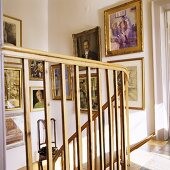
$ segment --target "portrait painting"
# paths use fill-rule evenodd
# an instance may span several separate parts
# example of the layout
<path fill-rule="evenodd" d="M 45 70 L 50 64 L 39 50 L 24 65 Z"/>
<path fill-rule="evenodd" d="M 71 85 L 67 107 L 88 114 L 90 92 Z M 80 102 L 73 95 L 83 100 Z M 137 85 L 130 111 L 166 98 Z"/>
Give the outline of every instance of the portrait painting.
<path fill-rule="evenodd" d="M 16 46 L 21 47 L 22 45 L 22 21 L 19 19 L 5 15 L 3 17 L 3 27 L 4 43 L 5 45 Z"/>
<path fill-rule="evenodd" d="M 21 68 L 12 68 L 6 67 L 4 70 L 5 86 L 5 110 L 10 110 L 21 109 L 21 99 L 22 87 L 21 72 Z"/>
<path fill-rule="evenodd" d="M 142 29 L 141 8 L 141 0 L 135 0 L 125 4 L 109 9 L 105 11 L 105 29 L 106 43 L 105 41 L 106 49 L 106 56 L 120 55 L 123 54 L 137 52 L 142 51 Z"/>
<path fill-rule="evenodd" d="M 20 146 L 24 144 L 24 119 L 23 115 L 17 115 L 19 116 L 7 117 L 5 118 L 6 134 L 6 148 L 9 149 Z"/>
<path fill-rule="evenodd" d="M 73 36 L 74 54 L 75 56 L 88 59 L 100 61 L 101 59 L 100 42 L 100 29 L 99 27 L 95 27 L 95 28 L 88 30 L 75 34 L 71 35 Z"/>
<path fill-rule="evenodd" d="M 44 110 L 44 91 L 42 87 L 31 87 L 31 111 L 40 111 Z"/>
<path fill-rule="evenodd" d="M 37 60 L 29 60 L 29 72 L 30 80 L 43 80 L 43 75 L 44 73 L 43 72 L 44 68 L 43 61 Z"/>
<path fill-rule="evenodd" d="M 110 63 L 114 63 L 119 64 L 125 66 L 128 70 L 129 74 L 128 87 L 128 95 L 129 107 L 130 109 L 143 110 L 145 106 L 144 93 L 145 95 L 144 88 L 144 69 L 143 58 L 135 58 L 133 59 L 120 60 L 114 61 L 109 61 Z M 120 78 L 119 74 L 120 72 L 118 74 L 118 79 Z M 120 81 L 119 79 L 118 83 Z"/>
<path fill-rule="evenodd" d="M 52 96 L 53 100 L 61 100 L 61 68 L 59 64 L 55 65 L 52 65 L 51 68 L 51 74 L 52 80 L 51 78 L 52 82 L 51 80 L 52 88 Z M 66 89 L 66 99 L 68 100 L 72 100 L 73 97 L 72 92 L 72 74 L 71 76 L 72 70 L 71 72 L 72 68 L 73 67 L 66 65 L 65 69 L 65 73 Z"/>
<path fill-rule="evenodd" d="M 80 105 L 81 111 L 87 111 L 88 107 L 87 89 L 87 78 L 86 74 L 81 74 L 80 77 Z M 92 97 L 91 95 L 92 99 L 92 109 L 93 111 L 97 111 L 98 109 L 98 94 L 97 81 L 97 77 L 95 73 L 94 72 L 91 76 L 91 91 Z"/>

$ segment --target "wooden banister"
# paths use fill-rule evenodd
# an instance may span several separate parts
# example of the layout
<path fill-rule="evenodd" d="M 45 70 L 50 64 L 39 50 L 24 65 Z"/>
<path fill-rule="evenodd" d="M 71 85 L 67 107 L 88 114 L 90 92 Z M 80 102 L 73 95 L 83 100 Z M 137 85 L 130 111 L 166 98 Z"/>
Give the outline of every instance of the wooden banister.
<path fill-rule="evenodd" d="M 59 149 L 57 154 L 53 157 L 53 160 L 54 162 L 58 159 L 59 155 L 60 157 L 63 149 L 63 144 L 60 149 Z M 71 143 L 77 136 L 77 132 L 76 132 L 68 139 L 68 143 Z M 81 128 L 81 132 L 88 127 L 89 123 L 88 120 L 87 122 L 83 124 Z M 103 112 L 107 109 L 108 105 L 108 100 L 102 107 L 103 114 L 105 113 Z M 98 117 L 99 113 L 95 111 L 93 114 L 92 119 L 93 121 Z M 115 99 L 115 95 L 114 94 L 111 98 L 112 103 Z M 119 96 L 121 92 L 119 89 Z"/>

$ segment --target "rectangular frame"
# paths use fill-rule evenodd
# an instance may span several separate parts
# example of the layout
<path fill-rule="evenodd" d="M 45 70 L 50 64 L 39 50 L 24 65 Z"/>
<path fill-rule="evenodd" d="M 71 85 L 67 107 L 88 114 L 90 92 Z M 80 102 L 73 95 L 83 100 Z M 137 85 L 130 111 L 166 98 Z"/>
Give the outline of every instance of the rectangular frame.
<path fill-rule="evenodd" d="M 29 78 L 30 80 L 34 80 L 35 82 L 35 80 L 39 81 L 37 80 L 42 81 L 43 79 L 43 75 L 44 65 L 43 67 L 44 61 L 38 60 L 29 60 Z"/>
<path fill-rule="evenodd" d="M 21 20 L 7 15 L 3 15 L 3 28 L 4 40 L 4 44 L 6 45 L 10 45 L 20 47 L 22 46 L 22 22 Z"/>
<path fill-rule="evenodd" d="M 6 148 L 7 150 L 10 149 L 21 146 L 22 144 L 23 146 L 25 142 L 24 131 L 24 116 L 23 114 L 19 114 L 15 115 L 15 114 L 12 116 L 6 116 L 5 118 L 6 134 Z"/>
<path fill-rule="evenodd" d="M 52 65 L 51 68 L 51 80 L 52 92 L 52 96 L 53 100 L 61 100 L 61 71 L 60 64 L 55 64 L 57 65 Z M 67 65 L 66 66 L 65 76 L 66 80 L 66 99 L 68 100 L 72 100 L 73 98 L 72 81 L 72 67 Z"/>
<path fill-rule="evenodd" d="M 107 10 L 104 13 L 105 23 L 105 52 L 106 56 L 122 55 L 123 54 L 138 52 L 143 50 L 142 20 L 142 1 L 140 0 L 134 0 L 129 2 L 112 8 Z"/>
<path fill-rule="evenodd" d="M 80 74 L 79 78 L 80 82 L 80 108 L 82 112 L 87 112 L 88 103 L 87 98 L 87 75 L 85 74 Z M 94 112 L 98 111 L 98 91 L 97 78 L 97 74 L 95 73 L 91 73 L 91 85 L 92 101 L 92 111 Z M 83 107 L 81 106 L 84 105 Z"/>
<path fill-rule="evenodd" d="M 123 66 L 127 67 L 127 68 L 129 72 L 129 82 L 128 87 L 129 105 L 129 109 L 140 110 L 144 110 L 145 108 L 145 92 L 144 75 L 144 58 L 135 58 L 133 59 L 127 59 L 123 60 L 109 61 L 109 63 L 114 63 L 123 65 Z"/>
<path fill-rule="evenodd" d="M 30 102 L 31 108 L 31 112 L 39 111 L 43 111 L 44 109 L 44 91 L 43 87 L 30 87 L 30 95 L 31 99 Z"/>
<path fill-rule="evenodd" d="M 72 35 L 73 39 L 73 41 L 74 55 L 78 57 L 90 59 L 94 60 L 101 61 L 101 48 L 100 33 L 100 29 L 99 27 L 95 27 L 95 28 L 88 30 L 75 34 Z M 86 53 L 85 51 L 84 49 L 86 49 Z"/>
<path fill-rule="evenodd" d="M 4 68 L 5 86 L 5 109 L 6 111 L 11 110 L 21 109 L 22 107 L 22 72 L 21 68 L 15 67 L 6 67 Z"/>

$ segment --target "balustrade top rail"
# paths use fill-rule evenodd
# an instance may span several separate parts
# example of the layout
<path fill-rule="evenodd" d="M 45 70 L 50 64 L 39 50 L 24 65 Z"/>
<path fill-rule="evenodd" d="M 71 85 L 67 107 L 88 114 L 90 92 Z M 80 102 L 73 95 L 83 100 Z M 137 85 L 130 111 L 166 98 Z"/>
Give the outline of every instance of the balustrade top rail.
<path fill-rule="evenodd" d="M 30 59 L 41 60 L 51 62 L 56 62 L 71 65 L 75 65 L 83 67 L 99 68 L 104 69 L 108 69 L 112 70 L 123 71 L 126 75 L 128 78 L 128 71 L 126 67 L 116 64 L 107 63 L 99 61 L 92 60 L 88 60 L 83 58 L 73 56 L 57 54 L 38 50 L 28 49 L 20 47 L 17 47 L 4 45 L 4 46 L 1 47 L 2 54 L 3 54 L 6 56 L 17 58 L 25 58 Z"/>

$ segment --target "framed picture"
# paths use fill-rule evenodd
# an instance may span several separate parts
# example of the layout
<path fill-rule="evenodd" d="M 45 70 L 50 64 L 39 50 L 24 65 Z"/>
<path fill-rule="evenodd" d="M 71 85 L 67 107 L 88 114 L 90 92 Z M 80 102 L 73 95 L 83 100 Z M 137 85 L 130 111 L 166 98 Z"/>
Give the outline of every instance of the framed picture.
<path fill-rule="evenodd" d="M 22 97 L 21 99 L 22 93 L 22 87 L 21 68 L 11 68 L 7 67 L 4 69 L 5 85 L 5 108 L 6 110 L 10 110 L 21 109 Z"/>
<path fill-rule="evenodd" d="M 20 47 L 22 46 L 22 21 L 19 19 L 5 15 L 3 17 L 3 28 L 4 40 L 4 44 L 6 45 L 10 45 Z"/>
<path fill-rule="evenodd" d="M 144 110 L 145 106 L 145 93 L 144 88 L 145 90 L 144 83 L 144 58 L 135 58 L 133 59 L 120 60 L 114 61 L 108 61 L 110 62 L 123 65 L 126 66 L 129 72 L 129 78 L 128 93 L 129 105 L 129 109 Z"/>
<path fill-rule="evenodd" d="M 30 94 L 31 98 L 31 112 L 37 111 L 41 111 L 44 110 L 44 92 L 43 87 L 31 87 L 31 96 Z"/>
<path fill-rule="evenodd" d="M 80 77 L 80 105 L 81 111 L 87 111 L 88 106 L 87 93 L 87 75 L 85 74 L 81 74 Z M 92 73 L 91 76 L 91 85 L 92 101 L 92 107 L 93 111 L 98 111 L 98 94 L 97 77 L 96 73 Z"/>
<path fill-rule="evenodd" d="M 43 61 L 33 60 L 29 60 L 29 74 L 30 80 L 43 80 L 43 70 L 44 68 Z"/>
<path fill-rule="evenodd" d="M 111 56 L 124 54 L 138 52 L 143 50 L 142 31 L 142 1 L 140 0 L 134 0 L 132 1 L 115 7 L 107 10 L 104 12 L 105 22 L 105 48 L 106 56 Z"/>
<path fill-rule="evenodd" d="M 95 28 L 85 31 L 84 31 L 80 33 L 71 35 L 73 36 L 74 51 L 74 55 L 78 57 L 89 59 L 96 60 L 100 61 L 101 60 L 100 43 L 100 29 L 99 27 L 95 27 Z"/>
<path fill-rule="evenodd" d="M 55 65 L 52 65 L 51 67 L 52 87 L 52 96 L 53 100 L 61 100 L 61 68 L 59 64 Z M 68 100 L 72 100 L 73 97 L 72 92 L 72 78 L 71 73 L 72 67 L 67 65 L 65 71 L 66 88 L 66 99 Z"/>
<path fill-rule="evenodd" d="M 24 118 L 23 114 L 21 115 L 9 117 L 7 117 L 5 118 L 6 132 L 6 148 L 9 149 L 23 145 L 24 145 Z"/>

